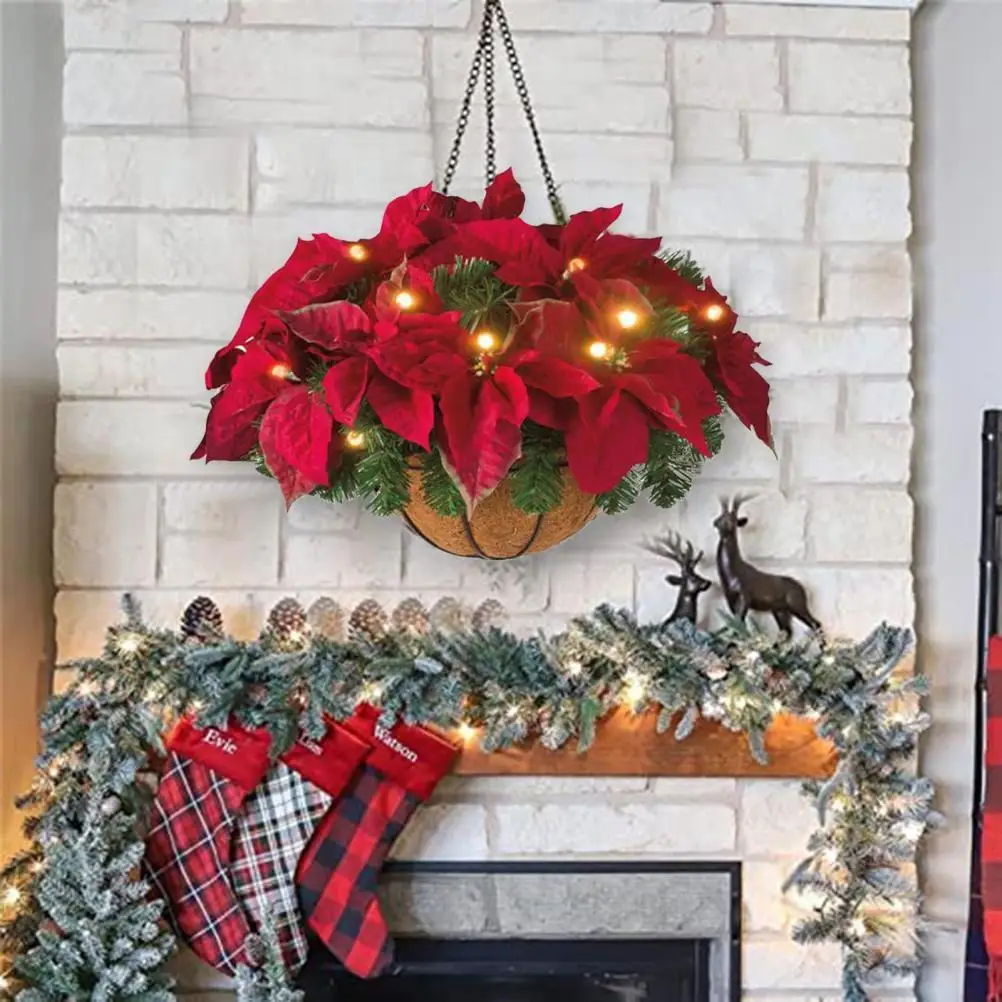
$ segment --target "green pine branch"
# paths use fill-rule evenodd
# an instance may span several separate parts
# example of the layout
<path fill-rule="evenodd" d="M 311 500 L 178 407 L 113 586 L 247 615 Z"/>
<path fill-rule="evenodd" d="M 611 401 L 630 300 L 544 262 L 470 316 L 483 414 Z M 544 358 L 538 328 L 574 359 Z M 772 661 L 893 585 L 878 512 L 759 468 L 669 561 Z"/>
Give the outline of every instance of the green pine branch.
<path fill-rule="evenodd" d="M 355 428 L 364 435 L 364 445 L 354 470 L 359 495 L 365 497 L 368 509 L 378 515 L 388 515 L 401 512 L 409 500 L 409 482 L 407 474 L 407 451 L 403 440 L 380 424 L 368 406 L 362 408 Z"/>
<path fill-rule="evenodd" d="M 611 515 L 620 513 L 626 510 L 635 503 L 643 486 L 640 467 L 635 467 L 611 490 L 597 496 L 596 501 L 597 506 L 606 513 Z"/>
<path fill-rule="evenodd" d="M 539 440 L 523 442 L 522 457 L 511 473 L 511 498 L 516 507 L 529 514 L 545 514 L 560 505 L 563 489 L 560 458 L 551 443 Z"/>
<path fill-rule="evenodd" d="M 432 276 L 435 290 L 447 310 L 458 310 L 461 314 L 461 325 L 471 330 L 481 326 L 489 326 L 503 334 L 507 332 L 510 325 L 510 305 L 514 300 L 518 290 L 495 278 L 496 264 L 482 259 L 465 259 L 457 257 L 452 267 L 443 265 L 434 269 Z"/>
<path fill-rule="evenodd" d="M 422 480 L 422 491 L 424 499 L 434 512 L 445 517 L 456 517 L 462 515 L 466 509 L 465 503 L 455 483 L 444 467 L 439 448 L 434 448 L 423 460 Z"/>
<path fill-rule="evenodd" d="M 706 276 L 688 250 L 679 250 L 673 251 L 665 249 L 659 252 L 657 256 L 686 280 L 702 288 Z"/>

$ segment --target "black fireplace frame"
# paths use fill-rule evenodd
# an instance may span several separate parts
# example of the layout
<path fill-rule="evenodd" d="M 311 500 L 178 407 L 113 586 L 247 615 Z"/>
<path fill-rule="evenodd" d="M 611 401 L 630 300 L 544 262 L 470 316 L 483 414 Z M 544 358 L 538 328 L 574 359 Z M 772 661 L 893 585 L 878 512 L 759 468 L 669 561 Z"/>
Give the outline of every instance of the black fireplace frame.
<path fill-rule="evenodd" d="M 728 879 L 730 907 L 729 924 L 729 979 L 728 1002 L 742 1002 L 742 866 L 740 861 L 624 860 L 541 861 L 537 860 L 487 860 L 483 861 L 388 861 L 384 869 L 386 875 L 479 875 L 628 874 L 724 874 Z M 525 966 L 535 972 L 560 973 L 561 962 L 581 971 L 592 965 L 608 970 L 616 967 L 595 953 L 599 943 L 593 940 L 559 940 L 563 962 L 541 957 L 537 962 L 530 955 Z M 508 973 L 511 963 L 501 958 L 501 941 L 487 939 L 446 941 L 453 961 L 457 942 L 461 942 L 465 966 L 485 975 Z M 423 946 L 418 936 L 407 940 L 415 959 L 400 968 L 434 974 L 447 965 L 438 958 L 446 945 L 431 938 Z M 616 944 L 628 954 L 621 962 L 640 974 L 654 968 L 656 964 L 648 945 L 661 940 L 646 940 L 635 937 L 625 937 Z M 707 958 L 712 940 L 679 938 L 678 942 L 691 946 L 697 958 Z M 320 967 L 327 970 L 340 966 L 332 957 L 320 962 Z"/>

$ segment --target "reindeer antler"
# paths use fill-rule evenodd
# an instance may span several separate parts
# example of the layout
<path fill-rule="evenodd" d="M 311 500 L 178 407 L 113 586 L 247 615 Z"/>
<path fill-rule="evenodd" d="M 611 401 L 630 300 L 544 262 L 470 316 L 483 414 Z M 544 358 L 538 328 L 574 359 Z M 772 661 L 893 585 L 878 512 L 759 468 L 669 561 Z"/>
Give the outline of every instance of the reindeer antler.
<path fill-rule="evenodd" d="M 683 541 L 680 535 L 672 530 L 662 535 L 656 537 L 652 540 L 646 540 L 643 544 L 645 549 L 659 556 L 675 560 L 682 568 L 693 568 L 703 556 L 703 550 L 695 556 L 693 544 L 688 541 Z"/>
<path fill-rule="evenodd" d="M 755 499 L 758 495 L 754 494 L 740 493 L 733 498 L 731 502 L 731 513 L 737 515 L 739 509 L 742 505 Z"/>

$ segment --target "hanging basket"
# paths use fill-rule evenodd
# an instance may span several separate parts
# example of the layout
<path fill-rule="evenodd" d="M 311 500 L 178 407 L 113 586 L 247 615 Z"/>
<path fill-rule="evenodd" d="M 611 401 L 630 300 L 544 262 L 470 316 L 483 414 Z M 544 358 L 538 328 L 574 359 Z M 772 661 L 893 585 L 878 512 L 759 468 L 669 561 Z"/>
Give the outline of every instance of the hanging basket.
<path fill-rule="evenodd" d="M 544 551 L 566 540 L 587 525 L 597 512 L 595 496 L 582 492 L 565 466 L 561 471 L 563 491 L 560 503 L 547 513 L 536 515 L 521 511 L 512 501 L 509 478 L 504 479 L 495 491 L 479 503 L 471 516 L 463 515 L 452 517 L 440 515 L 425 501 L 422 488 L 422 463 L 415 458 L 408 469 L 410 500 L 402 515 L 408 527 L 427 542 L 439 549 L 457 556 L 504 560 Z"/>

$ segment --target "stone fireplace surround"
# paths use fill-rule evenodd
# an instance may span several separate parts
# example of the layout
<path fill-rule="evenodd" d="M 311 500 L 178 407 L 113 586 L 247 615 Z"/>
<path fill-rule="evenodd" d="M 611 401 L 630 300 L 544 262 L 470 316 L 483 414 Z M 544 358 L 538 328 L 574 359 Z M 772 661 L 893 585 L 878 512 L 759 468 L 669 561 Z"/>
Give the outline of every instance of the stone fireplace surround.
<path fill-rule="evenodd" d="M 155 0 L 66 0 L 58 321 L 60 379 L 55 506 L 58 652 L 61 661 L 97 651 L 124 589 L 137 593 L 151 617 L 169 623 L 196 593 L 212 593 L 236 634 L 251 635 L 279 597 L 329 595 L 349 606 L 370 594 L 391 605 L 414 593 L 430 603 L 444 594 L 500 598 L 520 631 L 555 627 L 602 600 L 627 606 L 644 618 L 662 616 L 672 600 L 663 567 L 636 545 L 641 536 L 671 526 L 712 554 L 712 519 L 719 493 L 756 492 L 745 544 L 751 559 L 806 581 L 818 616 L 835 632 L 860 636 L 879 620 L 912 623 L 911 383 L 910 158 L 912 121 L 910 50 L 912 0 L 819 0 L 815 4 L 637 0 L 507 0 L 550 156 L 571 208 L 625 202 L 623 228 L 691 249 L 731 299 L 771 365 L 777 457 L 734 428 L 686 503 L 668 514 L 640 506 L 623 517 L 599 520 L 562 547 L 522 565 L 497 568 L 444 557 L 358 509 L 300 503 L 284 514 L 276 490 L 249 471 L 200 467 L 185 459 L 201 434 L 204 365 L 235 327 L 250 291 L 286 257 L 297 235 L 320 229 L 352 235 L 372 231 L 384 200 L 431 177 L 442 160 L 466 69 L 474 0 Z M 814 1002 L 839 998 L 839 956 L 833 947 L 797 948 L 788 935 L 804 903 L 779 892 L 816 822 L 793 780 L 486 777 L 448 780 L 406 829 L 394 856 L 424 862 L 485 861 L 742 862 L 741 981 L 748 1002 Z M 503 103 L 499 149 L 527 181 L 530 213 L 542 218 L 531 150 Z M 224 999 L 228 987 L 199 964 L 180 959 L 181 983 L 194 1000 Z M 458 194 L 476 189 L 476 156 L 461 164 Z M 909 1000 L 912 987 L 901 984 L 887 997 Z"/>

